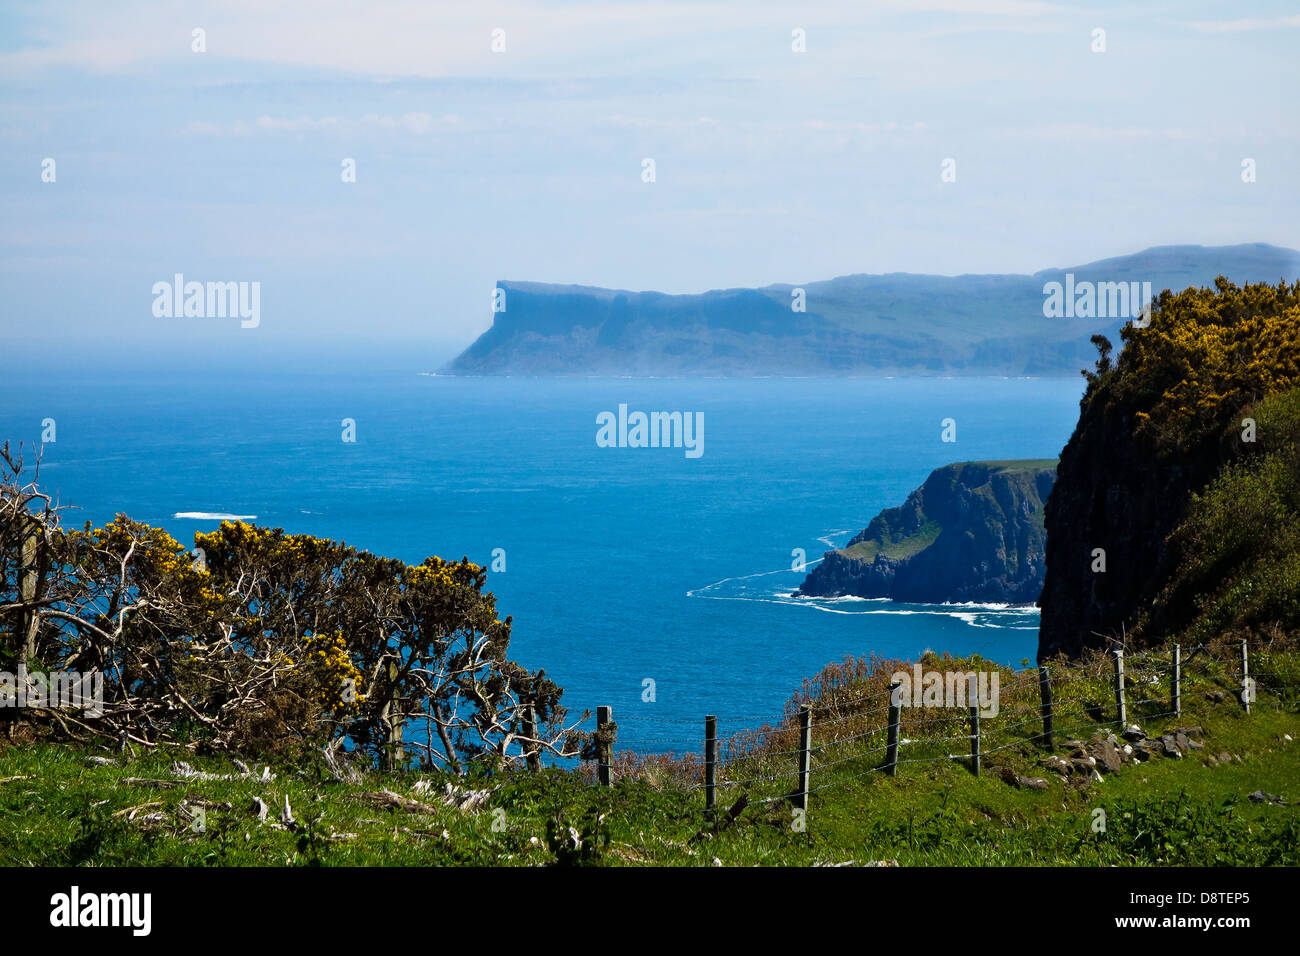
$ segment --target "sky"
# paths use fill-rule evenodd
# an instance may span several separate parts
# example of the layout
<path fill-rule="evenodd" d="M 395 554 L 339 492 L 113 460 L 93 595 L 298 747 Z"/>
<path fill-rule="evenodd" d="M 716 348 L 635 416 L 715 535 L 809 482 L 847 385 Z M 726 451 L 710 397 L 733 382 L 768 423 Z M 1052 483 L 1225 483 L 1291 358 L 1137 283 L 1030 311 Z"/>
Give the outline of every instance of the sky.
<path fill-rule="evenodd" d="M 1030 0 L 912 0 L 893 2 L 418 2 L 414 0 L 21 2 L 0 4 L 0 350 L 57 350 L 59 354 L 294 359 L 381 357 L 436 368 L 490 326 L 494 282 L 528 280 L 671 292 L 811 281 L 857 272 L 1036 272 L 1174 243 L 1266 242 L 1300 248 L 1300 111 L 1296 111 L 1300 9 L 1294 2 L 1127 2 L 1078 5 Z M 259 282 L 260 323 L 156 317 L 152 286 L 179 273 L 194 281 Z M 1242 161 L 1255 160 L 1255 182 L 1243 182 Z M 355 161 L 355 182 L 344 182 L 344 161 Z"/>

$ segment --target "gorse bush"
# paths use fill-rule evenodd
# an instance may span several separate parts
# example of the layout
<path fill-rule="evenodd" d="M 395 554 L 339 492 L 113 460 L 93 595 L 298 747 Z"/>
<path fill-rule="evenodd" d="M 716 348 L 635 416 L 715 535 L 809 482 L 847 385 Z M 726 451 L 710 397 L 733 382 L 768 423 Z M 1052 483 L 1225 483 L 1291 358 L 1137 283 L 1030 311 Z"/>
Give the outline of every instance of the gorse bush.
<path fill-rule="evenodd" d="M 1083 402 L 1100 401 L 1118 412 L 1132 410 L 1138 434 L 1149 439 L 1167 454 L 1187 453 L 1208 440 L 1215 441 L 1242 408 L 1267 396 L 1300 385 L 1300 282 L 1237 286 L 1221 276 L 1212 288 L 1189 288 L 1177 294 L 1166 289 L 1153 304 L 1148 328 L 1126 326 L 1121 333 L 1125 346 L 1112 368 L 1107 349 L 1099 345 L 1102 354 L 1096 372 L 1086 373 L 1090 384 Z"/>
<path fill-rule="evenodd" d="M 1178 638 L 1200 618 L 1194 638 L 1203 639 L 1222 627 L 1293 626 L 1298 620 L 1284 592 L 1295 589 L 1300 552 L 1292 539 L 1271 529 L 1294 521 L 1291 484 L 1297 470 L 1294 401 L 1289 411 L 1281 396 L 1300 387 L 1300 282 L 1237 286 L 1220 276 L 1213 287 L 1164 292 L 1154 301 L 1148 327 L 1125 326 L 1123 350 L 1113 360 L 1106 340 L 1098 340 L 1101 354 L 1081 403 L 1079 424 L 1062 452 L 1057 480 L 1045 505 L 1046 571 L 1041 597 L 1040 656 L 1122 641 L 1132 647 L 1157 646 Z M 1259 437 L 1254 442 L 1246 418 L 1257 417 Z M 1100 568 L 1094 564 L 1098 549 L 1106 559 Z"/>
<path fill-rule="evenodd" d="M 105 681 L 105 713 L 92 720 L 52 708 L 32 715 L 73 736 L 100 734 L 145 744 L 191 737 L 211 747 L 248 752 L 352 750 L 381 765 L 461 768 L 470 760 L 497 764 L 523 759 L 525 752 L 576 755 L 583 737 L 567 725 L 558 685 L 508 659 L 511 618 L 500 619 L 482 567 L 430 557 L 415 565 L 358 551 L 343 543 L 230 521 L 198 536 L 192 553 L 165 532 L 120 515 L 105 527 L 66 531 L 48 497 L 22 478 L 23 462 L 4 446 L 0 476 L 0 665 L 48 671 L 101 672 Z"/>

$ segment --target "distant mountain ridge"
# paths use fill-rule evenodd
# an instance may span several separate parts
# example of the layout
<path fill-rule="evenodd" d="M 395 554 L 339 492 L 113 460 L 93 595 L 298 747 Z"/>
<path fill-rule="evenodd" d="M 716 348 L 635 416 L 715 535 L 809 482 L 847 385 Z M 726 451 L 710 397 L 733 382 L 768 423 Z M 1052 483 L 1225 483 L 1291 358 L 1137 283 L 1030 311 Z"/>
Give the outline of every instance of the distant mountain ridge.
<path fill-rule="evenodd" d="M 1073 276 L 1075 284 L 1149 282 L 1153 291 L 1210 285 L 1221 274 L 1238 283 L 1300 279 L 1300 252 L 1259 243 L 1224 247 L 1165 246 L 1082 265 L 1023 274 L 939 276 L 904 273 L 850 275 L 798 285 L 777 284 L 758 289 L 729 289 L 682 295 L 500 280 L 506 310 L 495 312 L 492 327 L 443 370 L 452 374 L 615 375 L 665 376 L 670 375 L 1075 375 L 1096 358 L 1090 335 L 1102 332 L 1118 343 L 1118 331 L 1131 317 L 1045 318 L 1043 285 Z M 806 312 L 792 311 L 793 291 L 803 288 Z"/>

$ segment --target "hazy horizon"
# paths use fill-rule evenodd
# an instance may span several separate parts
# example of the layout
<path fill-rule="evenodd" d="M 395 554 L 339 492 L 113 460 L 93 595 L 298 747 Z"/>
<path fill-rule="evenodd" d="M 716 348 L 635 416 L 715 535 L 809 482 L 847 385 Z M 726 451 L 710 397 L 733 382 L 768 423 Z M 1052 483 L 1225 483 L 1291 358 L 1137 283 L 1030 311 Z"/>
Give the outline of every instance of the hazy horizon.
<path fill-rule="evenodd" d="M 13 4 L 0 13 L 0 122 L 4 337 L 16 351 L 52 345 L 80 354 L 192 355 L 214 361 L 341 352 L 393 354 L 433 371 L 491 325 L 490 292 L 497 279 L 679 292 L 814 281 L 854 273 L 1026 273 L 1137 252 L 1153 245 L 1267 243 L 1294 249 L 1300 201 L 1289 176 L 1300 157 L 1289 79 L 1300 19 L 1284 3 L 1102 5 L 1086 8 L 1016 0 L 932 0 L 805 7 L 665 2 L 453 5 L 404 2 L 284 4 L 269 12 L 242 0 L 218 6 L 180 2 Z M 260 282 L 263 314 L 256 330 L 219 320 L 170 321 L 151 314 L 151 286 L 178 273 L 197 281 Z M 1255 182 L 1242 181 L 1243 159 L 1255 160 Z M 643 182 L 643 159 L 655 159 L 655 181 Z M 955 159 L 955 182 L 941 179 L 944 160 Z M 355 160 L 356 182 L 343 182 L 344 161 Z M 45 159 L 55 160 L 54 182 L 42 181 Z"/>

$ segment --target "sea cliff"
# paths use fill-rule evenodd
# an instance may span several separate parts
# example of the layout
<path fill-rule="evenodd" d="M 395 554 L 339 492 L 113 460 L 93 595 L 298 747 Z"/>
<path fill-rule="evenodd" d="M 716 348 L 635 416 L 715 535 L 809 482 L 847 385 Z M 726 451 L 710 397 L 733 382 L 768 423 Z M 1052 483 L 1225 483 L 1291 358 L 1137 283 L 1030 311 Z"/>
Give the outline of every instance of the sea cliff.
<path fill-rule="evenodd" d="M 1041 592 L 1045 568 L 1044 504 L 1055 481 L 1055 460 L 957 462 L 934 471 L 900 506 L 885 509 L 842 549 L 828 552 L 798 589 L 806 596 L 855 596 L 927 603 L 956 602 L 1033 603 Z"/>

